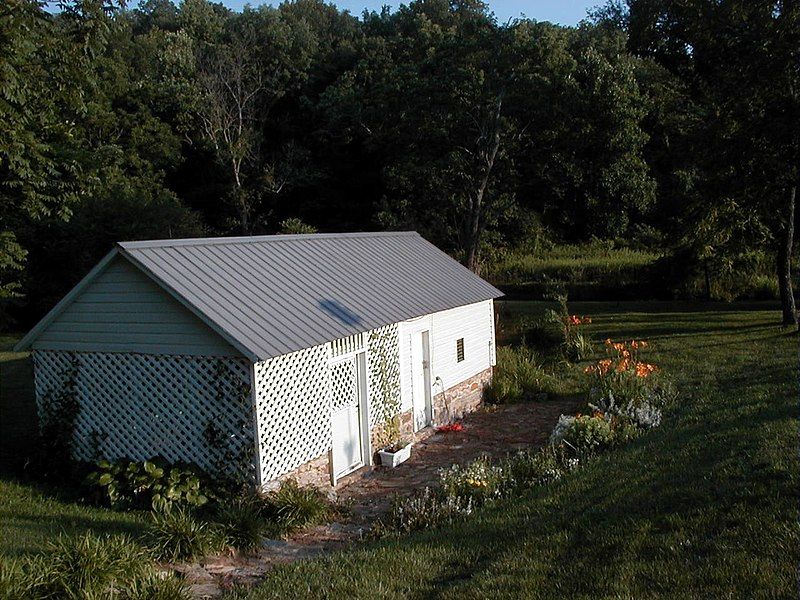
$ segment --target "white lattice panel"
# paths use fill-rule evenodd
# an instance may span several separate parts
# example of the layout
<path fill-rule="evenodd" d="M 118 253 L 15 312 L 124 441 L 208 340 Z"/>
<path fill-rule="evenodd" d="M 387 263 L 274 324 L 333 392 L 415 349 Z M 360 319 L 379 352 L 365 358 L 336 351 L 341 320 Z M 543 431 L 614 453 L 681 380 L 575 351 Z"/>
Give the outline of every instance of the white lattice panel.
<path fill-rule="evenodd" d="M 315 458 L 328 451 L 330 447 L 330 404 L 328 362 L 330 347 L 326 344 L 273 358 L 255 365 L 256 396 L 259 431 L 262 482 L 270 481 Z"/>
<path fill-rule="evenodd" d="M 345 408 L 358 405 L 358 383 L 357 370 L 355 358 L 348 358 L 330 365 L 331 412 L 336 412 Z"/>
<path fill-rule="evenodd" d="M 368 363 L 370 403 L 370 420 L 372 426 L 384 422 L 388 415 L 385 407 L 395 404 L 400 407 L 400 372 L 399 339 L 398 324 L 393 324 L 367 333 Z"/>
<path fill-rule="evenodd" d="M 73 449 L 76 459 L 93 460 L 100 456 L 113 460 L 124 458 L 139 460 L 160 456 L 171 462 L 188 462 L 213 472 L 221 451 L 209 446 L 205 432 L 211 421 L 227 441 L 227 448 L 234 453 L 246 453 L 253 443 L 252 410 L 249 394 L 249 364 L 244 360 L 227 358 L 151 355 L 128 353 L 99 353 L 39 351 L 34 353 L 37 401 L 62 386 L 74 359 L 77 370 L 75 390 L 81 410 L 76 420 Z"/>

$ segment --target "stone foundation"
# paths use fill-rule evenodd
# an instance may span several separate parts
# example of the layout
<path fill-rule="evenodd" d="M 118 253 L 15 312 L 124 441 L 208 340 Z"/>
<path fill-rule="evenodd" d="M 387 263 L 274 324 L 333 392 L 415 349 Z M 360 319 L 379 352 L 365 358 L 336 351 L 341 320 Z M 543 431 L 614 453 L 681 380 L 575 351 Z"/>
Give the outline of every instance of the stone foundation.
<path fill-rule="evenodd" d="M 329 452 L 327 452 L 303 464 L 275 480 L 264 485 L 265 490 L 277 489 L 281 483 L 292 478 L 302 487 L 311 486 L 321 488 L 330 488 L 331 481 L 330 472 L 330 463 Z"/>
<path fill-rule="evenodd" d="M 466 414 L 474 411 L 480 407 L 482 401 L 485 388 L 491 383 L 493 371 L 491 367 L 482 372 L 438 394 L 433 398 L 434 414 L 434 421 L 436 425 L 442 425 L 461 418 Z"/>
<path fill-rule="evenodd" d="M 484 390 L 492 378 L 492 367 L 434 396 L 432 400 L 434 411 L 434 425 L 439 426 L 461 418 L 466 414 L 480 408 Z M 269 482 L 264 485 L 265 490 L 276 489 L 284 480 L 293 479 L 301 486 L 312 486 L 327 490 L 331 489 L 330 460 L 329 453 L 326 452 L 283 475 L 273 482 Z M 413 433 L 413 410 L 400 413 L 400 432 L 402 437 L 418 441 L 432 435 L 435 431 L 434 427 L 428 427 Z M 370 434 L 371 447 L 375 451 L 372 458 L 374 466 L 380 463 L 377 452 L 384 444 L 384 424 L 378 424 L 371 429 Z"/>

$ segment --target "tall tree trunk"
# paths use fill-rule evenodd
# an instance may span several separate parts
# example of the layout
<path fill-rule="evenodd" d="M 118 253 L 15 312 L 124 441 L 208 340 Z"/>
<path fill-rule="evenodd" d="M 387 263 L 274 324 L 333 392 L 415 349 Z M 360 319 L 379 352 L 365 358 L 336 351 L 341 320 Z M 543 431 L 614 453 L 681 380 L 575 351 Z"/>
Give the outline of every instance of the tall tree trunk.
<path fill-rule="evenodd" d="M 482 133 L 481 138 L 486 145 L 478 150 L 479 163 L 481 167 L 481 177 L 473 194 L 471 194 L 469 214 L 465 229 L 465 266 L 475 273 L 480 275 L 480 248 L 485 220 L 484 198 L 501 143 L 501 124 L 502 94 L 497 100 L 494 112 L 490 115 L 488 124 Z"/>
<path fill-rule="evenodd" d="M 778 279 L 781 303 L 783 325 L 798 327 L 798 317 L 794 299 L 792 283 L 792 254 L 794 239 L 795 208 L 797 187 L 793 185 L 789 192 L 789 200 L 787 208 L 786 223 L 783 233 L 783 237 L 780 241 L 777 256 Z"/>

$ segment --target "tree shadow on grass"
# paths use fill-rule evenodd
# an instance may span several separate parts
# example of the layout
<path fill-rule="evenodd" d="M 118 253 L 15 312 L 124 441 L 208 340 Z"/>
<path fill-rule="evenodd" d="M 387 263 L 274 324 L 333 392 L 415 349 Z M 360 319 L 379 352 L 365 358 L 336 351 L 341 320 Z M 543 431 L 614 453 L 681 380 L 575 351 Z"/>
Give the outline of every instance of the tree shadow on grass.
<path fill-rule="evenodd" d="M 47 543 L 61 534 L 78 535 L 89 532 L 96 534 L 127 534 L 135 538 L 141 537 L 148 530 L 145 513 L 115 511 L 90 505 L 83 502 L 78 488 L 74 486 L 58 486 L 40 482 L 21 481 L 13 478 L 0 477 L 0 529 L 1 533 L 0 552 L 6 556 L 31 554 L 46 549 Z"/>

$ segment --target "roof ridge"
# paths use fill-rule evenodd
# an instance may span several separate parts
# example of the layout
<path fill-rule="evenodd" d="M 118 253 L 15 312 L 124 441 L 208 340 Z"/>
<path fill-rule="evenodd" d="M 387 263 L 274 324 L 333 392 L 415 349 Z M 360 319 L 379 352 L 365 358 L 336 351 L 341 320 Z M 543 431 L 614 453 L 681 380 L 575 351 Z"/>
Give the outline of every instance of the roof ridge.
<path fill-rule="evenodd" d="M 158 247 L 188 246 L 260 243 L 270 243 L 305 240 L 351 238 L 388 237 L 413 236 L 420 236 L 416 231 L 376 231 L 374 232 L 348 232 L 301 234 L 279 234 L 255 236 L 229 236 L 197 238 L 183 238 L 118 242 L 118 246 L 127 250 L 132 249 Z"/>

